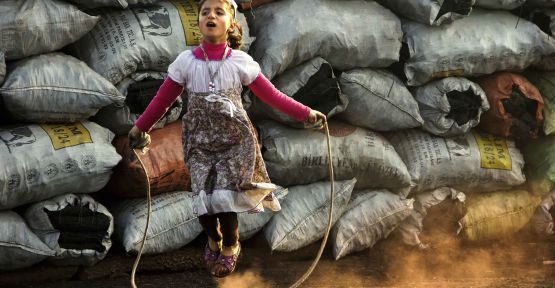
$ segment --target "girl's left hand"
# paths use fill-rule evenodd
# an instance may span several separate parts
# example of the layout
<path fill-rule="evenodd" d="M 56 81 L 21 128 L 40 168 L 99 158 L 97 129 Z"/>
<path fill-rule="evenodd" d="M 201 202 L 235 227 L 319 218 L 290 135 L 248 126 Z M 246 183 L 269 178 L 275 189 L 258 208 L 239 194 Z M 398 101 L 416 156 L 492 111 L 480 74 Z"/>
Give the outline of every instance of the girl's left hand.
<path fill-rule="evenodd" d="M 326 116 L 322 113 L 316 110 L 311 109 L 310 113 L 308 117 L 307 122 L 311 124 L 315 124 L 320 120 L 322 120 L 322 122 L 326 121 Z"/>

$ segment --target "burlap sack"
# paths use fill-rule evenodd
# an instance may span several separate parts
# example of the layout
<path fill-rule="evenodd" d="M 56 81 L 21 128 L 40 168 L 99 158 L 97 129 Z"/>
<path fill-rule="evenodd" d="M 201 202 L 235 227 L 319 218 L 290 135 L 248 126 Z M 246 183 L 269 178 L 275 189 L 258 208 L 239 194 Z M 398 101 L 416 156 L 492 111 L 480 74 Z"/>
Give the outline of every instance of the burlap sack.
<path fill-rule="evenodd" d="M 103 17 L 94 28 L 70 47 L 72 52 L 96 71 L 114 84 L 118 83 L 133 72 L 150 70 L 166 72 L 169 64 L 173 62 L 182 51 L 191 49 L 199 45 L 201 36 L 198 26 L 198 0 L 164 0 L 148 6 L 139 6 L 124 10 L 118 9 L 106 10 L 99 16 Z M 245 17 L 242 13 L 238 13 L 237 19 L 243 28 L 243 49 L 247 51 L 252 40 L 249 36 L 249 32 Z"/>
<path fill-rule="evenodd" d="M 446 24 L 469 15 L 476 0 L 466 0 L 462 1 L 446 0 L 413 0 L 409 1 L 401 0 L 378 0 L 378 2 L 398 14 L 418 22 L 428 25 L 438 26 L 442 24 Z"/>
<path fill-rule="evenodd" d="M 22 217 L 14 211 L 1 211 L 0 214 L 0 239 L 0 270 L 14 270 L 31 266 L 42 261 L 51 256 L 55 255 L 55 252 L 38 238 L 29 228 Z"/>
<path fill-rule="evenodd" d="M 517 232 L 524 227 L 529 222 L 540 202 L 541 198 L 523 190 L 514 190 L 512 191 L 504 191 L 473 195 L 468 197 L 466 207 L 467 213 L 459 222 L 459 234 L 463 239 L 471 241 L 477 241 L 495 239 L 509 236 Z"/>
<path fill-rule="evenodd" d="M 404 41 L 408 46 L 409 56 L 404 65 L 404 70 L 408 85 L 413 86 L 422 85 L 432 80 L 453 76 L 480 76 L 503 70 L 522 70 L 535 64 L 554 61 L 555 57 L 555 40 L 540 30 L 537 26 L 506 11 L 500 11 L 475 9 L 468 17 L 455 21 L 451 24 L 438 27 L 434 27 L 408 20 L 403 20 Z M 555 70 L 555 65 L 550 68 Z"/>
<path fill-rule="evenodd" d="M 105 258 L 112 245 L 111 237 L 114 225 L 112 214 L 102 205 L 86 194 L 67 194 L 36 203 L 26 209 L 25 214 L 25 219 L 32 231 L 47 245 L 55 251 L 55 255 L 49 259 L 59 265 L 93 265 Z"/>
<path fill-rule="evenodd" d="M 485 92 L 491 107 L 489 111 L 485 112 L 480 123 L 480 128 L 492 134 L 506 137 L 523 138 L 537 138 L 541 127 L 543 127 L 543 113 L 544 102 L 538 89 L 524 77 L 517 74 L 506 72 L 501 72 L 483 77 L 477 80 L 477 82 Z"/>
<path fill-rule="evenodd" d="M 405 193 L 397 190 L 410 186 L 410 177 L 405 165 L 393 147 L 386 138 L 376 132 L 335 121 L 329 122 L 335 176 L 335 180 L 345 180 L 355 178 L 360 179 L 357 183 L 357 189 L 385 187 L 396 192 Z M 263 155 L 269 175 L 273 182 L 285 187 L 293 185 L 307 184 L 329 179 L 327 146 L 326 135 L 321 131 L 295 129 L 284 126 L 274 122 L 266 121 L 259 123 L 260 137 L 263 147 Z"/>
<path fill-rule="evenodd" d="M 153 130 L 150 134 L 152 143 L 145 155 L 139 155 L 145 166 L 150 183 L 150 189 L 151 195 L 155 195 L 175 191 L 191 191 L 191 182 L 190 175 L 185 163 L 182 145 L 182 125 L 180 120 L 161 129 Z M 147 188 L 145 171 L 143 170 L 129 145 L 127 135 L 118 137 L 114 142 L 117 152 L 122 156 L 123 160 L 115 167 L 113 175 L 104 190 L 110 194 L 122 198 L 141 198 L 146 197 Z"/>
<path fill-rule="evenodd" d="M 259 62 L 264 75 L 271 79 L 289 69 L 317 56 L 322 57 L 334 67 L 340 70 L 347 70 L 359 67 L 386 67 L 393 63 L 398 61 L 402 35 L 399 19 L 391 12 L 373 1 L 351 0 L 347 1 L 325 0 L 282 0 L 258 8 L 251 22 L 257 40 L 250 51 L 254 59 Z"/>
<path fill-rule="evenodd" d="M 485 93 L 479 85 L 464 78 L 460 77 L 450 77 L 431 82 L 415 89 L 415 98 L 418 103 L 419 110 L 424 120 L 423 129 L 435 135 L 447 137 L 463 135 L 479 124 L 481 116 L 490 106 Z"/>
<path fill-rule="evenodd" d="M 525 183 L 525 177 L 522 170 L 524 165 L 523 157 L 513 141 L 508 139 L 481 132 L 475 131 L 456 138 L 442 138 L 417 129 L 387 133 L 387 137 L 406 165 L 411 177 L 411 193 L 417 193 L 441 187 L 452 187 L 465 193 L 503 190 Z"/>
<path fill-rule="evenodd" d="M 421 126 L 424 122 L 419 112 L 418 105 L 412 95 L 401 80 L 391 73 L 385 70 L 363 68 L 361 69 L 355 69 L 343 72 L 340 77 L 340 86 L 342 91 L 347 97 L 349 101 L 346 110 L 338 115 L 338 118 L 343 120 L 353 125 L 367 128 L 377 131 L 390 131 L 417 127 Z"/>
<path fill-rule="evenodd" d="M 54 124 L 9 126 L 0 128 L 0 180 L 0 210 L 7 209 L 65 194 L 74 192 L 85 193 L 97 192 L 107 183 L 112 173 L 112 169 L 121 159 L 112 145 L 113 133 L 95 123 L 86 121 L 72 124 Z"/>
<path fill-rule="evenodd" d="M 86 14 L 67 2 L 55 0 L 14 0 L 10 1 L 0 1 L 0 34 L 2 37 L 0 43 L 0 51 L 5 52 L 5 56 L 7 60 L 13 60 L 22 58 L 33 55 L 51 52 L 59 49 L 67 45 L 76 41 L 92 29 L 96 25 L 100 18 Z"/>
<path fill-rule="evenodd" d="M 350 253 L 373 247 L 376 242 L 387 237 L 411 212 L 413 208 L 414 199 L 405 199 L 386 190 L 378 190 L 376 191 L 366 190 L 364 191 L 359 191 L 353 196 L 344 213 L 334 226 L 330 235 L 333 248 L 333 253 L 335 260 L 343 257 Z"/>
<path fill-rule="evenodd" d="M 52 53 L 29 57 L 14 63 L 0 90 L 0 94 L 12 118 L 21 122 L 46 123 L 70 123 L 85 120 L 94 115 L 103 107 L 111 105 L 121 107 L 124 103 L 125 98 L 114 85 L 92 70 L 83 62 L 71 56 L 56 52 Z"/>

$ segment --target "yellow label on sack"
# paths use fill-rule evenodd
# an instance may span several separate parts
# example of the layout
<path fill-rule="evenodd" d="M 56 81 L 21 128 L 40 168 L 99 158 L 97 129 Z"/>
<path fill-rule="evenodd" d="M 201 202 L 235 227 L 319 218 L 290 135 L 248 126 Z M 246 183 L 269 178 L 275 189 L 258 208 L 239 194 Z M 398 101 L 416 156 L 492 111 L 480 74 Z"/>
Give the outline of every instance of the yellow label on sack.
<path fill-rule="evenodd" d="M 449 70 L 445 71 L 435 72 L 432 74 L 432 79 L 440 79 L 448 77 L 463 76 L 464 76 L 464 69 L 457 69 L 455 70 Z"/>
<path fill-rule="evenodd" d="M 199 26 L 198 25 L 198 1 L 192 0 L 171 0 L 177 9 L 180 17 L 185 35 L 186 41 L 186 46 L 196 46 L 200 44 L 201 35 Z"/>
<path fill-rule="evenodd" d="M 93 143 L 90 133 L 87 128 L 80 123 L 76 123 L 72 124 L 46 124 L 40 125 L 43 130 L 47 133 L 51 140 L 53 146 L 55 150 L 80 145 L 86 143 Z"/>
<path fill-rule="evenodd" d="M 476 140 L 479 150 L 481 158 L 481 168 L 491 169 L 512 170 L 512 160 L 509 151 L 506 138 L 505 138 L 492 135 L 488 134 L 480 133 L 473 131 L 473 134 Z"/>

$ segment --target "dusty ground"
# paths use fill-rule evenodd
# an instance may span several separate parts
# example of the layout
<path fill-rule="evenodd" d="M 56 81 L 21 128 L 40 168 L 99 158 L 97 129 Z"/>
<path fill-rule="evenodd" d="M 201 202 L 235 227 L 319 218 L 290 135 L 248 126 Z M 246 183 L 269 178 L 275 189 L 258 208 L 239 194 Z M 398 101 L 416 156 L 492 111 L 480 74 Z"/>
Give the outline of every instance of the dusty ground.
<path fill-rule="evenodd" d="M 444 243 L 427 252 L 404 249 L 394 241 L 383 242 L 370 249 L 350 255 L 337 261 L 333 260 L 328 248 L 313 274 L 302 287 L 525 287 L 555 287 L 555 266 L 548 261 L 555 260 L 555 242 L 545 240 L 539 241 L 527 239 L 507 239 L 502 241 L 476 244 Z M 287 287 L 297 279 L 308 267 L 317 251 L 319 243 L 293 253 L 270 253 L 261 234 L 253 239 L 243 243 L 243 255 L 237 272 L 225 279 L 214 279 L 203 269 L 200 261 L 201 239 L 177 252 L 143 258 L 137 280 L 139 287 Z M 93 267 L 57 267 L 44 263 L 30 269 L 0 274 L 0 287 L 49 287 L 54 288 L 129 287 L 129 274 L 134 258 L 125 255 L 116 247 L 108 258 Z"/>

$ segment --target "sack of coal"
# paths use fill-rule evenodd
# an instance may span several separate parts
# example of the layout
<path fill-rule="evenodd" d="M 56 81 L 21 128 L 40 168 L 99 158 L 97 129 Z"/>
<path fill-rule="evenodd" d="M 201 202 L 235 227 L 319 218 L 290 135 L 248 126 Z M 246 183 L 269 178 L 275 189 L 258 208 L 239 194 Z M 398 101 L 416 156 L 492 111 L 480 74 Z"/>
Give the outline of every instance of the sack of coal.
<path fill-rule="evenodd" d="M 480 126 L 483 130 L 496 135 L 507 137 L 512 137 L 518 139 L 537 138 L 543 123 L 543 114 L 544 102 L 538 89 L 524 77 L 518 74 L 506 72 L 501 72 L 479 78 L 477 82 L 483 89 L 487 96 L 491 106 L 490 110 L 484 113 Z"/>
<path fill-rule="evenodd" d="M 512 12 L 521 17 L 530 21 L 535 24 L 543 31 L 548 35 L 555 36 L 555 6 L 547 9 L 545 8 L 532 8 L 528 7 L 525 9 L 518 9 Z"/>
<path fill-rule="evenodd" d="M 393 63 L 398 61 L 401 44 L 402 33 L 399 20 L 392 12 L 372 1 L 351 0 L 347 1 L 323 0 L 283 0 L 258 8 L 251 24 L 257 40 L 250 51 L 254 58 L 260 65 L 264 75 L 271 79 L 289 69 L 317 56 L 324 58 L 335 68 L 341 70 L 347 70 L 359 67 L 386 67 Z M 311 16 L 307 17 L 308 12 Z"/>
<path fill-rule="evenodd" d="M 424 120 L 423 129 L 437 136 L 449 137 L 463 135 L 479 124 L 481 115 L 490 108 L 488 100 L 485 93 L 479 85 L 462 77 L 449 77 L 443 79 L 437 80 L 416 88 L 414 91 L 420 114 Z"/>
<path fill-rule="evenodd" d="M 155 4 L 144 6 L 139 6 L 123 10 L 119 9 L 105 10 L 100 16 L 102 17 L 97 26 L 71 46 L 71 52 L 86 63 L 94 70 L 113 83 L 118 83 L 131 74 L 138 71 L 151 70 L 165 72 L 170 64 L 174 61 L 181 52 L 192 49 L 199 45 L 201 36 L 198 26 L 198 1 L 188 0 L 173 0 L 169 1 L 160 1 Z M 245 17 L 242 13 L 238 13 L 237 20 L 243 28 L 243 48 L 246 52 L 251 42 Z"/>
<path fill-rule="evenodd" d="M 11 1 L 0 1 L 0 35 L 2 35 L 2 41 L 0 41 L 0 51 L 4 51 L 6 60 L 13 60 L 22 58 L 33 55 L 46 53 L 54 51 L 76 41 L 92 29 L 99 22 L 100 17 L 89 15 L 81 11 L 75 6 L 63 1 L 53 0 L 13 0 Z"/>
<path fill-rule="evenodd" d="M 525 4 L 528 7 L 547 8 L 554 8 L 555 6 L 555 2 L 554 4 L 553 0 L 527 0 Z"/>
<path fill-rule="evenodd" d="M 263 229 L 264 227 L 276 213 L 272 211 L 266 210 L 264 212 L 254 213 L 238 213 L 239 234 L 239 238 L 241 241 L 246 240 L 252 237 L 257 233 Z M 279 187 L 273 191 L 274 195 L 280 202 L 284 200 L 287 196 L 289 192 L 287 188 Z"/>
<path fill-rule="evenodd" d="M 553 236 L 555 234 L 553 216 L 553 207 L 555 204 L 555 191 L 553 191 L 544 197 L 539 206 L 536 210 L 530 221 L 529 225 L 531 225 L 532 231 L 538 235 L 542 237 L 548 238 Z"/>
<path fill-rule="evenodd" d="M 120 198 L 142 198 L 146 196 L 149 186 L 151 195 L 156 195 L 169 192 L 180 191 L 191 191 L 191 183 L 190 174 L 185 164 L 183 151 L 182 138 L 182 123 L 178 121 L 167 126 L 161 129 L 155 130 L 150 133 L 152 143 L 145 154 L 139 155 L 144 165 L 144 170 L 129 144 L 127 135 L 117 137 L 114 143 L 117 152 L 121 155 L 123 159 L 114 169 L 113 175 L 103 191 Z M 150 186 L 147 184 L 147 175 Z"/>
<path fill-rule="evenodd" d="M 466 195 L 449 187 L 443 187 L 431 191 L 427 191 L 414 196 L 414 208 L 398 227 L 394 233 L 399 236 L 402 242 L 407 245 L 421 250 L 425 250 L 434 246 L 437 241 L 445 241 L 445 237 L 456 237 L 457 221 L 464 215 L 463 212 Z M 424 240 L 420 235 L 425 231 Z M 438 212 L 434 213 L 437 208 Z"/>
<path fill-rule="evenodd" d="M 71 56 L 56 52 L 26 58 L 10 65 L 10 71 L 6 77 L 5 82 L 0 89 L 0 93 L 7 109 L 10 113 L 12 118 L 21 122 L 46 123 L 70 123 L 85 120 L 94 115 L 103 107 L 113 105 L 121 107 L 125 99 L 115 86 L 90 68 L 83 62 Z"/>
<path fill-rule="evenodd" d="M 330 182 L 318 182 L 313 184 L 288 187 L 289 193 L 286 199 L 281 203 L 282 209 L 280 213 L 276 214 L 264 228 L 265 236 L 272 251 L 280 251 L 287 252 L 294 251 L 313 243 L 324 237 L 327 227 L 329 215 L 329 207 L 331 203 L 330 192 L 331 187 Z M 357 179 L 352 179 L 345 181 L 335 181 L 334 192 L 334 207 L 332 221 L 332 225 L 339 219 L 346 209 Z"/>
<path fill-rule="evenodd" d="M 342 93 L 337 80 L 334 74 L 332 66 L 322 58 L 316 57 L 284 72 L 272 80 L 277 89 L 296 100 L 314 109 L 326 114 L 328 119 L 345 110 L 348 105 L 347 97 Z M 302 128 L 303 123 L 291 117 L 268 105 L 264 101 L 250 93 L 250 100 L 252 104 L 249 109 L 254 114 L 256 118 L 269 118 L 290 126 Z"/>
<path fill-rule="evenodd" d="M 389 131 L 419 127 L 424 123 L 419 111 L 418 105 L 412 95 L 401 80 L 391 73 L 385 70 L 372 69 L 368 68 L 359 68 L 343 72 L 340 77 L 340 86 L 343 93 L 347 96 L 349 103 L 345 111 L 338 115 L 338 118 L 355 126 L 363 127 L 377 131 Z"/>
<path fill-rule="evenodd" d="M 187 244 L 196 238 L 203 230 L 197 217 L 194 213 L 192 203 L 192 193 L 179 191 L 158 195 L 152 197 L 152 212 L 146 240 L 144 246 L 143 254 L 156 254 L 175 250 Z M 124 200 L 115 204 L 111 209 L 115 220 L 115 231 L 116 235 L 121 241 L 127 253 L 138 253 L 143 239 L 147 215 L 147 198 Z"/>
<path fill-rule="evenodd" d="M 406 165 L 411 177 L 411 193 L 416 193 L 441 187 L 451 187 L 466 193 L 477 191 L 483 192 L 507 189 L 525 183 L 525 177 L 522 170 L 524 165 L 523 157 L 513 141 L 505 138 L 477 131 L 473 131 L 459 137 L 445 138 L 439 137 L 417 129 L 412 129 L 388 133 L 387 137 Z"/>
<path fill-rule="evenodd" d="M 55 255 L 49 259 L 59 265 L 82 265 L 91 266 L 104 259 L 112 245 L 111 238 L 114 226 L 113 218 L 110 212 L 102 205 L 86 194 L 66 194 L 33 204 L 25 212 L 25 219 L 32 231 L 48 246 L 55 251 Z"/>
<path fill-rule="evenodd" d="M 439 1 L 431 0 L 413 0 L 409 1 L 401 0 L 378 0 L 377 2 L 390 9 L 394 12 L 402 16 L 427 25 L 439 26 L 439 25 L 453 22 L 453 21 L 467 16 L 471 13 L 475 0 L 443 0 Z"/>
<path fill-rule="evenodd" d="M 128 8 L 129 5 L 146 5 L 153 4 L 161 0 L 68 0 L 71 2 L 82 8 L 89 9 L 104 7 L 111 7 L 124 8 L 122 9 Z"/>
<path fill-rule="evenodd" d="M 117 135 L 126 135 L 140 116 L 146 109 L 148 105 L 155 96 L 167 73 L 149 71 L 134 73 L 120 82 L 117 86 L 120 91 L 125 97 L 125 104 L 120 106 L 114 105 L 107 106 L 100 110 L 91 120 L 109 129 Z M 162 118 L 153 126 L 153 129 L 159 129 L 178 120 L 184 108 L 184 103 L 182 99 L 186 92 L 179 96 Z"/>
<path fill-rule="evenodd" d="M 541 198 L 530 193 L 524 190 L 514 190 L 510 191 L 503 191 L 471 195 L 467 198 L 466 207 L 467 212 L 463 218 L 459 220 L 459 235 L 462 239 L 470 241 L 479 241 L 503 238 L 514 234 L 523 228 L 530 220 L 541 200 Z"/>
<path fill-rule="evenodd" d="M 511 10 L 521 6 L 527 1 L 525 0 L 476 0 L 476 6 L 479 7 L 490 9 L 505 10 Z"/>
<path fill-rule="evenodd" d="M 112 168 L 121 160 L 121 156 L 117 153 L 111 142 L 114 136 L 112 132 L 94 123 L 85 121 L 71 124 L 53 124 L 4 126 L 0 128 L 0 162 L 4 165 L 0 165 L 0 210 L 13 208 L 25 204 L 44 200 L 59 195 L 76 192 L 83 193 L 97 192 L 107 183 L 112 173 Z"/>
<path fill-rule="evenodd" d="M 392 190 L 398 190 L 410 186 L 410 177 L 405 165 L 393 147 L 386 138 L 376 132 L 335 121 L 330 121 L 329 124 L 335 176 L 335 180 L 345 180 L 355 178 L 360 179 L 357 183 L 357 189 L 386 187 Z M 270 177 L 274 183 L 286 187 L 311 183 L 328 179 L 329 175 L 326 135 L 321 131 L 290 128 L 274 122 L 264 121 L 259 123 L 261 142 L 263 146 L 263 157 Z"/>
<path fill-rule="evenodd" d="M 4 53 L 0 51 L 0 84 L 1 86 L 4 81 L 4 78 L 6 74 L 6 70 L 5 55 Z"/>
<path fill-rule="evenodd" d="M 544 120 L 543 125 L 543 132 L 547 135 L 552 135 L 555 131 L 555 72 L 551 72 L 535 70 L 530 69 L 523 72 L 523 76 L 525 76 L 528 81 L 537 88 L 542 98 L 544 103 L 543 116 Z"/>
<path fill-rule="evenodd" d="M 408 46 L 409 56 L 404 65 L 404 69 L 408 85 L 413 86 L 422 85 L 432 80 L 452 76 L 480 76 L 502 70 L 523 70 L 529 66 L 555 58 L 555 40 L 551 38 L 532 23 L 506 11 L 500 11 L 475 9 L 468 17 L 455 21 L 451 24 L 438 27 L 434 27 L 408 20 L 403 21 L 404 41 Z"/>
<path fill-rule="evenodd" d="M 270 3 L 275 1 L 277 0 L 239 0 L 235 1 L 239 4 L 240 9 L 246 10 L 251 9 L 253 9 L 262 5 Z"/>
<path fill-rule="evenodd" d="M 0 236 L 0 270 L 14 270 L 31 266 L 55 255 L 55 251 L 48 246 L 30 230 L 22 217 L 14 211 L 0 211 Z"/>
<path fill-rule="evenodd" d="M 401 197 L 386 190 L 365 190 L 361 191 L 357 191 L 352 197 L 344 213 L 341 217 L 335 224 L 330 234 L 334 258 L 337 260 L 351 253 L 373 247 L 379 240 L 387 238 L 390 233 L 412 212 L 414 200 Z"/>
<path fill-rule="evenodd" d="M 528 180 L 527 182 L 529 191 L 542 196 L 546 195 L 553 190 L 555 181 L 555 136 L 548 136 L 528 141 L 523 145 L 522 151 L 525 159 L 527 176 Z"/>

